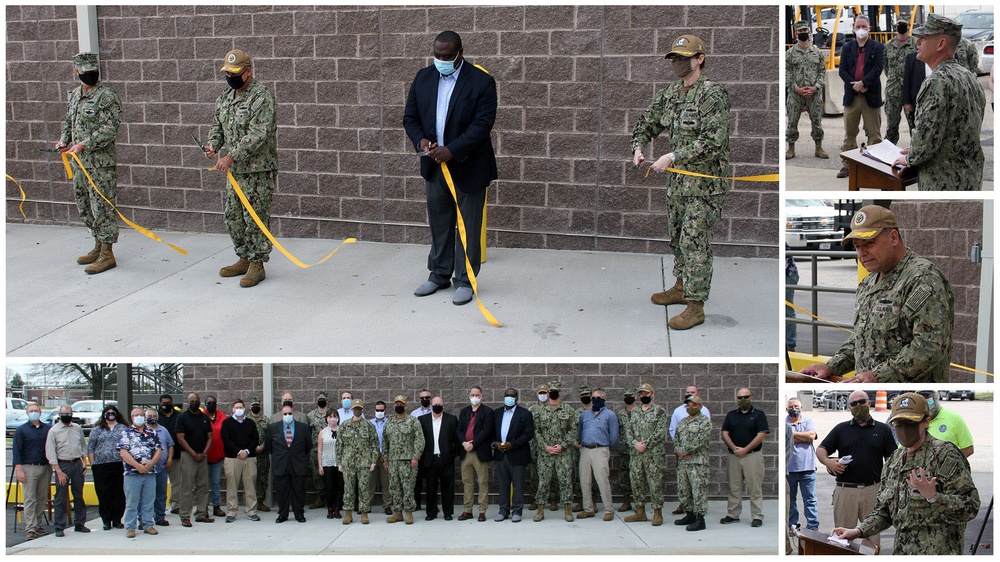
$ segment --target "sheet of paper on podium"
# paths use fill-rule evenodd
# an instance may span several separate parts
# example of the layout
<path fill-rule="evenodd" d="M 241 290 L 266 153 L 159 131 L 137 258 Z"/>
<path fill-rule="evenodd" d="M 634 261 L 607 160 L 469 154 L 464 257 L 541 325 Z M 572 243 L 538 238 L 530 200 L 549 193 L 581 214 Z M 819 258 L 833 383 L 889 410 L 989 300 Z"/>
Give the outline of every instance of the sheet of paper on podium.
<path fill-rule="evenodd" d="M 863 155 L 882 162 L 891 166 L 897 160 L 903 157 L 901 149 L 889 140 L 884 140 L 876 145 L 868 147 L 862 151 Z"/>

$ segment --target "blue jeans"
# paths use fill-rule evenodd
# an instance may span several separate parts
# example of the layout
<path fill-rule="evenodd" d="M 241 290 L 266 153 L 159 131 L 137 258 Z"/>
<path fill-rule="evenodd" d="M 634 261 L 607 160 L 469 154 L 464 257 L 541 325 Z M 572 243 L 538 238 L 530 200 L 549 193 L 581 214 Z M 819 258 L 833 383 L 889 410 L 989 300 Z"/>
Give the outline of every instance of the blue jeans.
<path fill-rule="evenodd" d="M 220 478 L 224 463 L 220 460 L 218 463 L 207 463 L 208 471 L 208 476 L 211 498 L 213 507 L 219 507 L 221 502 L 220 491 Z"/>
<path fill-rule="evenodd" d="M 806 471 L 804 472 L 789 472 L 786 477 L 789 488 L 789 505 L 788 522 L 789 526 L 797 526 L 799 519 L 798 509 L 796 501 L 797 491 L 801 491 L 804 508 L 804 512 L 807 523 L 807 529 L 815 530 L 819 529 L 818 512 L 818 506 L 815 489 L 816 471 Z"/>
<path fill-rule="evenodd" d="M 159 521 L 165 518 L 166 512 L 166 505 L 168 481 L 168 471 L 165 467 L 156 467 L 159 472 L 155 473 L 155 477 L 156 483 L 155 490 L 154 513 L 155 521 Z"/>
<path fill-rule="evenodd" d="M 126 499 L 126 505 L 124 519 L 126 530 L 137 530 L 137 515 L 140 524 L 145 528 L 153 525 L 153 506 L 156 495 L 156 479 L 155 474 L 149 473 L 145 474 L 124 474 L 124 488 Z"/>
<path fill-rule="evenodd" d="M 789 322 L 785 322 L 785 328 L 786 332 L 785 337 L 786 348 L 790 350 L 794 350 L 797 342 L 797 324 Z M 786 276 L 786 284 L 791 285 L 797 285 L 800 277 L 797 273 L 790 276 Z M 795 291 L 790 289 L 785 289 L 785 300 L 789 302 L 794 302 Z M 786 305 L 785 308 L 785 318 L 796 318 L 796 313 L 794 309 Z"/>

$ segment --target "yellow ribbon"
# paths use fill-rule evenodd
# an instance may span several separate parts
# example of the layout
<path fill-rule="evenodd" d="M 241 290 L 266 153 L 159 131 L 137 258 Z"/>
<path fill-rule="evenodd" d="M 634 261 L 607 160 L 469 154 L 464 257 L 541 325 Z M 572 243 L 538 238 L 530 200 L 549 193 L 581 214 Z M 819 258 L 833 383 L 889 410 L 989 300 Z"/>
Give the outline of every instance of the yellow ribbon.
<path fill-rule="evenodd" d="M 26 216 L 23 210 L 23 206 L 26 200 L 26 195 L 23 189 L 17 180 L 8 174 L 5 174 L 7 178 L 13 182 L 19 189 L 21 196 L 21 201 L 19 207 L 22 217 L 26 219 Z"/>
<path fill-rule="evenodd" d="M 74 175 L 70 163 L 70 156 L 74 159 L 89 182 L 94 191 L 103 199 L 107 202 L 119 217 L 129 226 L 148 237 L 154 240 L 165 244 L 182 255 L 187 255 L 188 251 L 172 244 L 166 242 L 156 234 L 131 221 L 122 214 L 117 208 L 98 188 L 76 153 L 68 151 L 61 154 L 64 165 L 67 173 L 68 179 L 73 179 Z"/>
<path fill-rule="evenodd" d="M 256 224 L 275 247 L 293 263 L 301 268 L 308 268 L 322 263 L 326 261 L 331 257 L 342 247 L 346 244 L 356 242 L 356 238 L 347 238 L 336 248 L 321 260 L 313 264 L 306 264 L 298 259 L 288 251 L 277 241 L 252 207 L 249 201 L 231 172 L 227 169 L 227 177 L 229 182 L 237 196 Z M 213 167 L 208 171 L 213 171 L 217 169 Z"/>
<path fill-rule="evenodd" d="M 669 167 L 665 170 L 684 175 L 713 179 L 720 179 L 753 182 L 775 182 L 779 181 L 779 174 L 770 174 L 749 176 L 733 177 L 726 177 L 710 175 Z M 651 165 L 644 176 L 647 178 L 652 170 Z"/>
<path fill-rule="evenodd" d="M 818 316 L 814 315 L 791 302 L 786 300 L 785 305 L 812 318 L 834 327 L 849 332 L 853 332 L 850 329 L 837 325 Z M 949 365 L 957 369 L 978 373 L 993 377 L 993 373 L 988 372 L 965 366 L 954 363 L 950 363 Z"/>
<path fill-rule="evenodd" d="M 457 222 L 460 238 L 464 248 L 468 249 L 467 232 L 463 217 L 458 204 L 457 193 L 449 170 L 446 163 L 442 162 L 441 165 L 442 172 L 456 205 L 457 217 Z M 463 252 L 466 268 L 478 307 L 483 316 L 495 327 L 500 327 L 504 325 L 497 321 L 493 315 L 489 312 L 479 298 L 477 282 L 467 251 Z"/>

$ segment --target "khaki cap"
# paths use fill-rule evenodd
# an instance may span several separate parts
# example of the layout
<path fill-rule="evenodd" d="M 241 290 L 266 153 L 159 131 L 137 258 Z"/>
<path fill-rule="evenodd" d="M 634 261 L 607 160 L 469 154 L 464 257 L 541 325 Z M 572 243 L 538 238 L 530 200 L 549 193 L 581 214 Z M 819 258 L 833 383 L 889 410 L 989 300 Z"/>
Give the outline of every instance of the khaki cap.
<path fill-rule="evenodd" d="M 247 53 L 239 49 L 235 49 L 230 51 L 225 55 L 224 64 L 220 69 L 221 71 L 233 73 L 242 73 L 247 67 L 252 66 L 252 59 Z"/>
<path fill-rule="evenodd" d="M 918 394 L 910 392 L 899 395 L 892 403 L 891 414 L 888 421 L 892 422 L 898 419 L 906 420 L 914 422 L 919 422 L 929 415 L 929 409 L 925 398 Z"/>
<path fill-rule="evenodd" d="M 404 404 L 404 405 L 407 404 L 407 398 L 402 395 L 398 395 L 394 398 L 393 402 L 396 403 L 400 402 Z"/>
<path fill-rule="evenodd" d="M 353 399 L 351 409 L 358 408 L 363 408 L 364 406 L 362 399 Z"/>
<path fill-rule="evenodd" d="M 639 392 L 648 392 L 652 393 L 653 392 L 653 388 L 651 384 L 647 383 L 642 383 L 639 388 Z"/>
<path fill-rule="evenodd" d="M 845 247 L 850 239 L 870 240 L 876 236 L 885 228 L 898 228 L 898 221 L 895 215 L 889 210 L 883 207 L 876 205 L 868 205 L 856 212 L 851 222 L 852 231 L 841 242 Z"/>
<path fill-rule="evenodd" d="M 536 393 L 548 393 L 549 389 L 548 385 L 543 383 L 536 386 Z"/>
<path fill-rule="evenodd" d="M 698 37 L 694 35 L 682 35 L 673 41 L 671 51 L 664 58 L 671 58 L 672 55 L 678 55 L 686 57 L 692 57 L 701 54 L 705 54 L 706 51 L 704 42 Z"/>
<path fill-rule="evenodd" d="M 696 395 L 690 394 L 685 397 L 685 403 L 689 403 L 694 404 L 699 406 L 702 405 L 702 399 Z"/>

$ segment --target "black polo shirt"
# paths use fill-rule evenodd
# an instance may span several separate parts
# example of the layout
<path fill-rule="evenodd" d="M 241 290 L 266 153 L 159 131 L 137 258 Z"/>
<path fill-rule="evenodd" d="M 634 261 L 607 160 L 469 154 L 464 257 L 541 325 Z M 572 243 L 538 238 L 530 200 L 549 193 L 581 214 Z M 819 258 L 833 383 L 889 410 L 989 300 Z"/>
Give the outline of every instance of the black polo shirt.
<path fill-rule="evenodd" d="M 190 409 L 186 409 L 178 415 L 175 427 L 176 434 L 183 434 L 187 443 L 195 453 L 200 453 L 204 452 L 208 441 L 208 437 L 212 432 L 211 422 L 206 414 L 199 412 L 196 414 L 192 413 Z M 178 449 L 182 448 L 178 443 Z"/>
<path fill-rule="evenodd" d="M 843 473 L 835 478 L 840 483 L 871 484 L 880 480 L 884 460 L 888 458 L 898 448 L 890 427 L 886 424 L 870 418 L 869 423 L 863 426 L 852 419 L 837 425 L 832 429 L 819 446 L 825 449 L 828 455 L 842 457 L 850 454 L 853 458 Z"/>
<path fill-rule="evenodd" d="M 742 412 L 738 408 L 727 413 L 721 431 L 728 431 L 731 440 L 737 447 L 744 447 L 750 444 L 759 433 L 770 433 L 765 413 L 752 406 L 748 412 Z M 762 449 L 763 441 L 752 451 L 756 452 Z"/>

